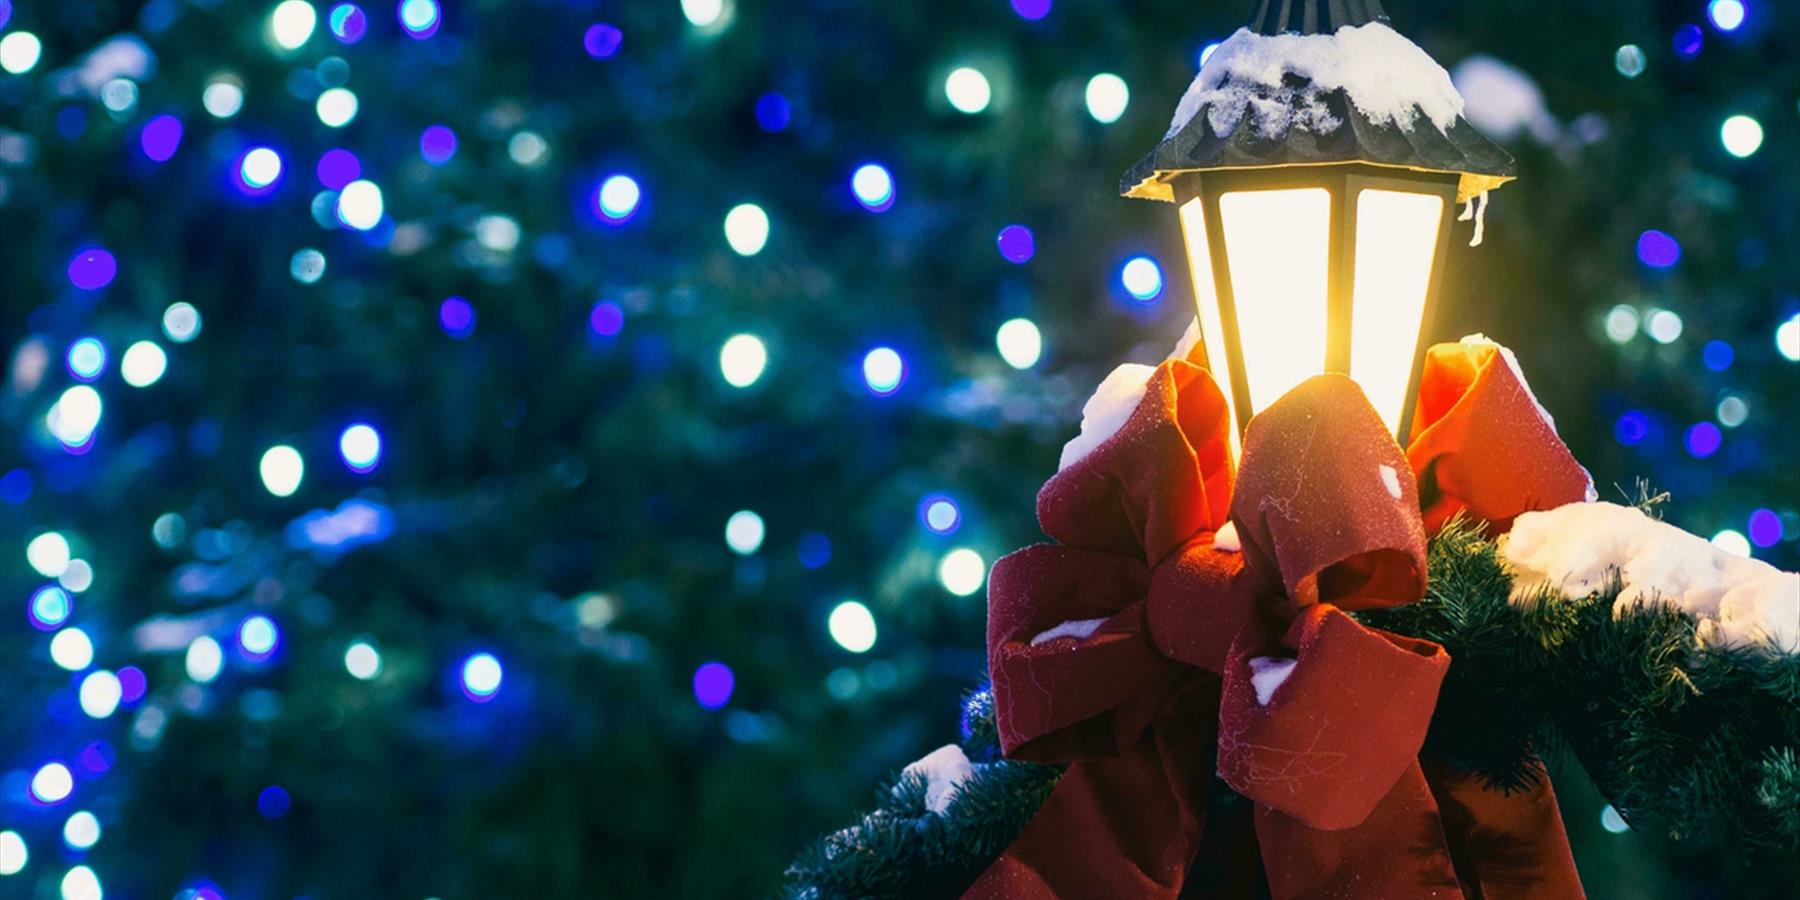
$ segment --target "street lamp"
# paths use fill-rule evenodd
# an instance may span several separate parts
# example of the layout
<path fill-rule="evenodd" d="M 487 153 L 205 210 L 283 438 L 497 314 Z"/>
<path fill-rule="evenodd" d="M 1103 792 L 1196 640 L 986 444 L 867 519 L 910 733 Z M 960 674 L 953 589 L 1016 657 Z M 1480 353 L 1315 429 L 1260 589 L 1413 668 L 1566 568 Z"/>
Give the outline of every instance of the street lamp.
<path fill-rule="evenodd" d="M 1462 101 L 1441 66 L 1390 27 L 1378 0 L 1257 0 L 1248 25 L 1214 50 L 1184 97 L 1170 131 L 1152 152 L 1128 171 L 1120 184 L 1123 195 L 1177 203 L 1192 275 L 1207 360 L 1241 430 L 1254 414 L 1312 375 L 1343 372 L 1358 382 L 1389 428 L 1405 442 L 1423 352 L 1442 278 L 1455 204 L 1485 205 L 1485 192 L 1513 179 L 1513 159 L 1462 118 Z"/>

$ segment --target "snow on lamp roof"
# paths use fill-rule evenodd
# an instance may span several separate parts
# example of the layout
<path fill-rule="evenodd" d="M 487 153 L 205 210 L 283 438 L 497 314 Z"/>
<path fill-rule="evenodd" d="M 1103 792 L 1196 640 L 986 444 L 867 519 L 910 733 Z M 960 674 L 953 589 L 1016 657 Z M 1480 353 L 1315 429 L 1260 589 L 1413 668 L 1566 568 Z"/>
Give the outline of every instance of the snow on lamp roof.
<path fill-rule="evenodd" d="M 1127 196 L 1173 201 L 1172 179 L 1183 174 L 1212 170 L 1357 163 L 1459 176 L 1458 200 L 1465 200 L 1513 179 L 1513 157 L 1476 131 L 1463 116 L 1464 103 L 1447 72 L 1415 44 L 1386 25 L 1376 0 L 1332 0 L 1323 17 L 1316 2 L 1303 3 L 1297 14 L 1291 3 L 1260 0 L 1249 27 L 1238 30 L 1209 57 L 1181 100 L 1163 142 L 1124 175 L 1120 191 Z"/>

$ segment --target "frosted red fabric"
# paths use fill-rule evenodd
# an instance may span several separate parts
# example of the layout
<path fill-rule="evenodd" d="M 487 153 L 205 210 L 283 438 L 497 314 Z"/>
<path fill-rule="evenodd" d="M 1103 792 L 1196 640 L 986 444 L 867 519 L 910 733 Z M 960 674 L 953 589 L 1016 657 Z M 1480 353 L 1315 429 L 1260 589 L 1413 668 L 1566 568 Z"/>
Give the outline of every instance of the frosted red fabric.
<path fill-rule="evenodd" d="M 1223 399 L 1204 369 L 1178 359 L 1159 366 L 1126 428 L 1048 483 L 1038 497 L 1040 523 L 1060 544 L 1027 548 L 998 562 L 990 579 L 989 658 L 1003 750 L 1012 758 L 1071 763 L 1046 805 L 967 893 L 967 897 L 1176 897 L 1194 861 L 1242 865 L 1245 852 L 1259 850 L 1274 898 L 1475 896 L 1487 885 L 1535 883 L 1536 897 L 1581 896 L 1559 824 L 1533 799 L 1484 790 L 1448 769 L 1439 793 L 1416 758 L 1449 660 L 1438 646 L 1361 627 L 1340 610 L 1413 602 L 1423 592 L 1425 533 L 1411 467 L 1354 384 L 1338 375 L 1313 379 L 1256 417 L 1249 431 L 1234 499 Z M 1207 793 L 1215 770 L 1255 804 L 1254 835 L 1204 833 Z M 1265 707 L 1256 701 L 1247 661 L 1254 656 L 1297 657 L 1295 669 Z M 1032 646 L 1032 637 L 1065 621 L 1106 618 L 1087 640 L 1064 637 Z M 1222 553 L 1212 546 L 1228 503 L 1244 552 Z M 1248 886 L 1240 869 L 1207 875 L 1206 896 L 1236 896 L 1227 885 Z M 1447 400 L 1439 420 L 1478 416 L 1495 400 L 1479 398 L 1461 413 Z M 1499 508 L 1478 487 L 1460 501 L 1470 509 Z M 1533 464 L 1544 449 L 1527 443 L 1521 456 Z"/>
<path fill-rule="evenodd" d="M 1494 533 L 1505 532 L 1518 514 L 1592 499 L 1593 481 L 1557 435 L 1515 367 L 1497 345 L 1486 343 L 1437 344 L 1427 350 L 1408 454 L 1423 489 L 1424 523 L 1434 533 L 1459 510 L 1491 524 Z"/>

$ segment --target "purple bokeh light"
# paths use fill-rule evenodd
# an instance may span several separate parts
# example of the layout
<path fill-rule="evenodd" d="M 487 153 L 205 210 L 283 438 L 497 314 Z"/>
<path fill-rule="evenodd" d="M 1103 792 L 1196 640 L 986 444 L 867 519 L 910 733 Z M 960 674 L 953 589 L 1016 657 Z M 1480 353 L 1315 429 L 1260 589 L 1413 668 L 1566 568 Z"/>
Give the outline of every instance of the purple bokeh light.
<path fill-rule="evenodd" d="M 355 44 L 367 33 L 368 19 L 365 12 L 354 3 L 340 3 L 330 11 L 328 18 L 329 29 L 335 38 L 345 44 Z"/>
<path fill-rule="evenodd" d="M 1703 459 L 1710 457 L 1718 451 L 1722 443 L 1722 433 L 1719 427 L 1710 422 L 1701 422 L 1690 427 L 1686 433 L 1684 442 L 1688 453 L 1696 458 Z"/>
<path fill-rule="evenodd" d="M 594 306 L 590 314 L 589 323 L 594 334 L 605 337 L 615 337 L 621 332 L 625 318 L 623 310 L 617 303 L 602 301 Z"/>
<path fill-rule="evenodd" d="M 1031 260 L 1035 254 L 1035 237 L 1031 230 L 1024 225 L 1015 224 L 1004 227 L 998 234 L 997 241 L 1000 254 L 1008 261 L 1017 264 L 1023 264 Z"/>
<path fill-rule="evenodd" d="M 1772 510 L 1765 508 L 1759 508 L 1750 515 L 1748 522 L 1748 536 L 1756 546 L 1765 548 L 1774 546 L 1780 542 L 1785 534 L 1780 516 Z"/>
<path fill-rule="evenodd" d="M 420 152 L 425 161 L 434 166 L 440 166 L 452 159 L 457 151 L 458 142 L 454 131 L 445 125 L 438 124 L 427 127 L 422 133 L 420 140 Z"/>
<path fill-rule="evenodd" d="M 102 774 L 110 770 L 116 761 L 116 753 L 108 742 L 101 740 L 86 745 L 77 755 L 77 763 L 83 771 L 95 775 Z"/>
<path fill-rule="evenodd" d="M 97 290 L 110 284 L 116 276 L 118 268 L 116 260 L 112 254 L 103 248 L 93 247 L 78 251 L 70 261 L 67 272 L 69 280 L 75 287 L 85 290 Z"/>
<path fill-rule="evenodd" d="M 175 115 L 158 115 L 147 122 L 140 133 L 140 147 L 147 158 L 156 162 L 162 162 L 171 158 L 179 147 L 184 130 L 181 122 Z"/>
<path fill-rule="evenodd" d="M 1052 5 L 1052 0 L 1012 0 L 1011 6 L 1017 15 L 1028 20 L 1040 20 L 1050 13 Z"/>
<path fill-rule="evenodd" d="M 595 59 L 606 59 L 616 54 L 622 45 L 623 33 L 618 27 L 600 21 L 589 27 L 584 34 L 583 45 L 587 53 Z"/>
<path fill-rule="evenodd" d="M 360 160 L 350 151 L 342 149 L 330 149 L 320 156 L 316 169 L 316 174 L 319 181 L 323 186 L 331 190 L 340 190 L 346 185 L 361 177 L 362 171 Z"/>
<path fill-rule="evenodd" d="M 128 704 L 136 701 L 144 696 L 147 690 L 147 677 L 142 670 L 134 666 L 127 666 L 120 669 L 116 674 L 121 686 L 121 701 Z"/>
<path fill-rule="evenodd" d="M 1673 36 L 1672 43 L 1673 48 L 1677 55 L 1685 59 L 1690 59 L 1698 55 L 1701 51 L 1703 46 L 1704 34 L 1699 26 L 1692 24 L 1684 24 L 1676 29 Z"/>
<path fill-rule="evenodd" d="M 1636 250 L 1638 258 L 1646 266 L 1657 269 L 1667 269 L 1677 265 L 1682 255 L 1682 246 L 1671 234 L 1655 229 L 1643 231 L 1638 240 Z"/>
<path fill-rule="evenodd" d="M 732 696 L 735 686 L 735 675 L 728 665 L 720 662 L 707 662 L 698 667 L 693 677 L 693 691 L 697 704 L 706 709 L 718 709 L 727 704 Z"/>
<path fill-rule="evenodd" d="M 442 329 L 453 338 L 462 339 L 468 337 L 474 330 L 477 316 L 474 307 L 465 299 L 459 296 L 452 296 L 445 299 L 440 306 L 439 318 Z"/>

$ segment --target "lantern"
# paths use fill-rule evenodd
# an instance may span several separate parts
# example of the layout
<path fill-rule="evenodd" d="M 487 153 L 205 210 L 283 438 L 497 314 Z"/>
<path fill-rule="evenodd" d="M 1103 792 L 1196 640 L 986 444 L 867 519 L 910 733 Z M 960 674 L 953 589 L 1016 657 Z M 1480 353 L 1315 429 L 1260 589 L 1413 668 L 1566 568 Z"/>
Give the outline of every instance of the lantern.
<path fill-rule="evenodd" d="M 1241 430 L 1256 412 L 1314 374 L 1343 372 L 1358 382 L 1389 428 L 1404 442 L 1458 202 L 1484 207 L 1486 192 L 1513 178 L 1513 159 L 1461 117 L 1462 101 L 1441 66 L 1390 27 L 1378 0 L 1258 0 L 1248 26 L 1217 47 L 1184 97 L 1168 135 L 1121 181 L 1123 195 L 1175 202 L 1192 271 L 1203 349 Z"/>

